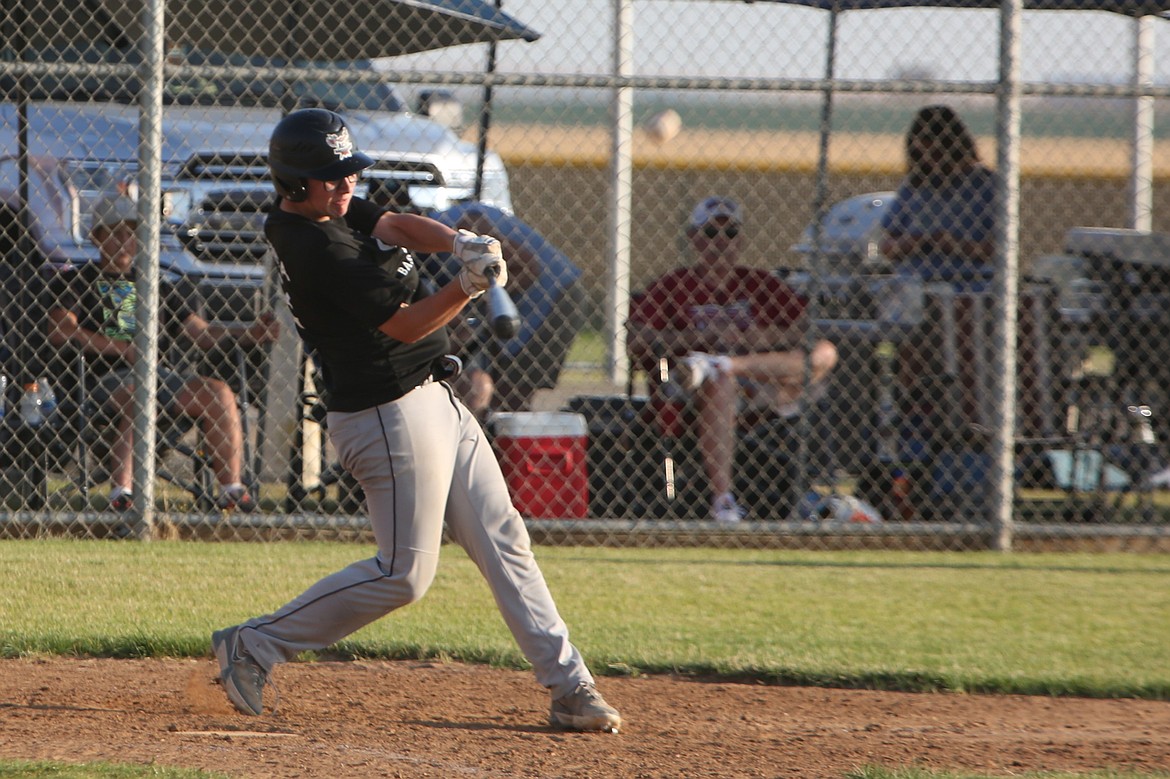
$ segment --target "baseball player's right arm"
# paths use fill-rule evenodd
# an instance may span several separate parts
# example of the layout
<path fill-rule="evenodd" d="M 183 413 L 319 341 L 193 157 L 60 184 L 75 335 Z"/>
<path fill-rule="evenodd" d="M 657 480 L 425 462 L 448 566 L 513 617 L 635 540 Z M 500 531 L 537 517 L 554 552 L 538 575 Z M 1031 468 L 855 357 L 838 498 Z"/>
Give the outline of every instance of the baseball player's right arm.
<path fill-rule="evenodd" d="M 464 309 L 469 299 L 457 277 L 441 288 L 437 293 L 408 304 L 404 303 L 401 308 L 379 326 L 379 330 L 388 336 L 404 343 L 414 343 L 448 324 Z"/>
<path fill-rule="evenodd" d="M 452 252 L 456 233 L 453 229 L 442 223 L 428 217 L 412 214 L 402 214 L 387 212 L 380 217 L 371 235 L 389 245 L 400 246 L 410 250 L 429 253 Z"/>

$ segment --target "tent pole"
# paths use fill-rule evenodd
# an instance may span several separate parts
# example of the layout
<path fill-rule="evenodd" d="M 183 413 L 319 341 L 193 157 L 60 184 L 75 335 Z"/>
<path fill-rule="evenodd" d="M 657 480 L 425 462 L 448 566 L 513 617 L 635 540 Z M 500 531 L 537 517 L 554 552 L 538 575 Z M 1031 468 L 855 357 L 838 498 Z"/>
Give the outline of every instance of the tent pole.
<path fill-rule="evenodd" d="M 802 385 L 808 388 L 812 375 L 812 354 L 816 342 L 822 335 L 813 323 L 816 319 L 822 270 L 822 252 L 823 224 L 828 195 L 828 171 L 830 142 L 832 130 L 833 89 L 839 13 L 840 9 L 835 2 L 829 10 L 829 30 L 825 70 L 825 80 L 820 118 L 817 168 L 814 187 L 812 233 L 809 274 L 809 288 L 807 314 L 810 324 L 804 336 L 804 359 Z M 810 487 L 810 456 L 809 443 L 812 434 L 810 412 L 807 408 L 797 419 L 797 434 L 798 446 L 794 479 L 790 493 L 796 506 L 800 506 Z"/>
<path fill-rule="evenodd" d="M 39 272 L 35 260 L 37 250 L 32 238 L 31 210 L 29 205 L 30 189 L 30 161 L 29 130 L 30 76 L 23 72 L 16 78 L 13 98 L 17 108 L 18 176 L 17 217 L 21 226 L 15 244 L 16 257 L 6 258 L 16 278 L 19 290 L 17 304 L 10 323 L 17 341 L 11 344 L 15 361 L 15 369 L 11 377 L 19 386 L 35 378 L 33 334 L 31 291 L 35 274 Z M 16 17 L 9 32 L 16 60 L 25 63 L 33 55 L 28 49 L 28 38 L 24 26 L 31 23 L 28 13 Z"/>
<path fill-rule="evenodd" d="M 493 88 L 490 81 L 484 85 L 482 106 L 480 112 L 474 190 L 474 201 L 482 201 L 484 169 L 488 143 L 488 137 L 491 121 L 491 109 Z M 497 64 L 497 42 L 493 40 L 489 42 L 486 72 L 489 77 L 495 73 Z M 501 9 L 503 0 L 495 0 L 495 6 L 497 10 Z"/>
<path fill-rule="evenodd" d="M 813 204 L 814 217 L 813 226 L 813 260 L 819 260 L 821 234 L 823 230 L 822 218 L 828 196 L 828 160 L 832 126 L 833 96 L 833 80 L 835 76 L 835 66 L 839 13 L 839 6 L 834 4 L 829 13 L 829 34 L 826 57 L 825 79 L 819 129 L 818 159 Z M 819 261 L 814 267 L 819 271 Z"/>

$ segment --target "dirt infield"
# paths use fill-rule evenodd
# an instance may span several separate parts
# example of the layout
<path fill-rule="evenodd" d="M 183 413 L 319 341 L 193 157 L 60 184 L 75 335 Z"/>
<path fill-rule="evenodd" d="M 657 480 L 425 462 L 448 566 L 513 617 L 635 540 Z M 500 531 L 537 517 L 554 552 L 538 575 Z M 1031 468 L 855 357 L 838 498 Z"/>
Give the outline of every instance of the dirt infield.
<path fill-rule="evenodd" d="M 1085 771 L 1108 768 L 1148 771 L 1170 771 L 1170 702 L 1007 696 L 906 694 L 706 682 L 658 677 L 602 679 L 602 690 L 627 720 L 619 735 L 562 733 L 546 726 L 547 698 L 528 673 L 457 664 L 406 662 L 293 663 L 276 673 L 281 699 L 277 713 L 254 719 L 234 713 L 216 683 L 212 660 L 52 659 L 0 661 L 0 757 L 155 764 L 215 770 L 242 777 L 765 777 L 838 778 L 860 765 L 911 766 L 937 770 L 972 770 L 1004 776 L 1039 770 Z"/>

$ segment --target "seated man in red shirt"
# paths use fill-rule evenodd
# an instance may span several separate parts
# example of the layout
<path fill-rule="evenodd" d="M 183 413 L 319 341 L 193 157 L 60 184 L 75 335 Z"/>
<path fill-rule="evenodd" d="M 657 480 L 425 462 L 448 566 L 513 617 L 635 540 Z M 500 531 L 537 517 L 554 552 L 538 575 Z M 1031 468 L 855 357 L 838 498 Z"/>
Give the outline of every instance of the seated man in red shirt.
<path fill-rule="evenodd" d="M 685 230 L 699 260 L 695 265 L 671 271 L 652 283 L 632 305 L 629 321 L 628 348 L 631 359 L 641 366 L 653 366 L 661 356 L 674 362 L 673 375 L 692 395 L 698 414 L 699 444 L 711 490 L 710 518 L 724 524 L 738 523 L 746 513 L 732 494 L 732 472 L 737 415 L 750 408 L 789 417 L 799 412 L 802 395 L 822 393 L 824 380 L 839 359 L 834 344 L 824 340 L 816 342 L 807 360 L 801 347 L 807 327 L 806 302 L 769 270 L 738 265 L 742 241 L 742 210 L 736 202 L 724 197 L 707 197 L 696 205 Z"/>

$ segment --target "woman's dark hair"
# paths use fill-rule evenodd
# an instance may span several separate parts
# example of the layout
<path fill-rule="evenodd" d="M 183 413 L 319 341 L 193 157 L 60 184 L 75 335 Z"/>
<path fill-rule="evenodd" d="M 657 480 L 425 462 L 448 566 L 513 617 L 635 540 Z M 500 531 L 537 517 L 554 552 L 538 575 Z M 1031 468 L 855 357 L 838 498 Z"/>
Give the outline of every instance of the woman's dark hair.
<path fill-rule="evenodd" d="M 919 110 L 908 129 L 905 144 L 910 182 L 915 185 L 921 185 L 928 177 L 939 176 L 948 177 L 956 173 L 968 171 L 980 162 L 973 137 L 963 122 L 951 107 L 943 105 L 930 105 Z M 931 145 L 933 154 L 926 154 L 922 144 L 925 140 Z"/>

